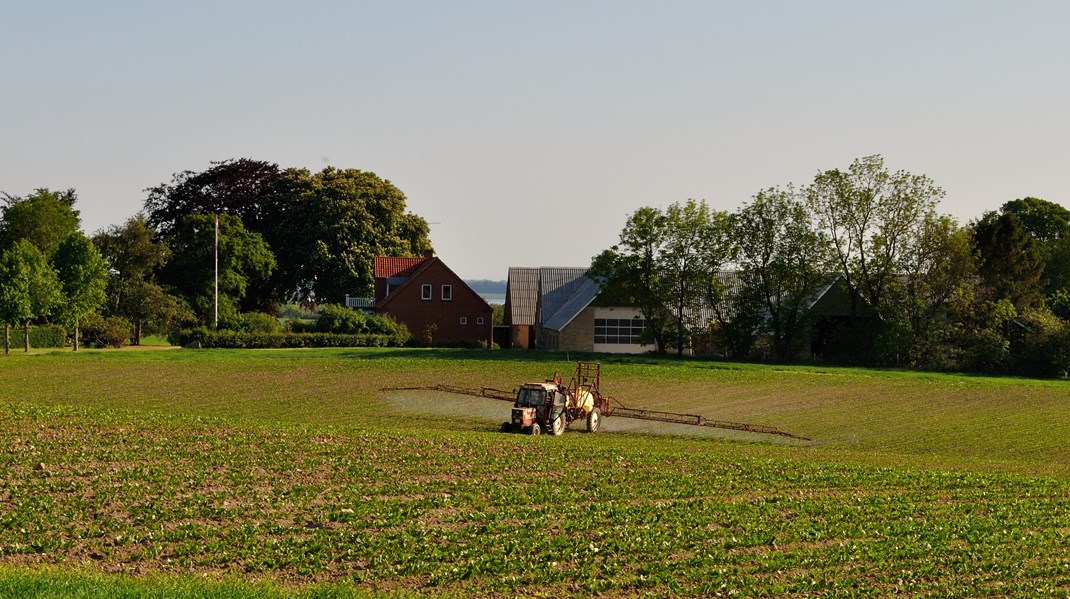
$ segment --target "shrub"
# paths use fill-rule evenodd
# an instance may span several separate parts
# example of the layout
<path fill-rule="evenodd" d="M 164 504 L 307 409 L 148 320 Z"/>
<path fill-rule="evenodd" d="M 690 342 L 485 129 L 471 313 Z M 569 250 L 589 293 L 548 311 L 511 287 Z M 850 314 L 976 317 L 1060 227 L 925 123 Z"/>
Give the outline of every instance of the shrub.
<path fill-rule="evenodd" d="M 278 348 L 350 347 L 401 347 L 407 339 L 388 335 L 362 334 L 356 335 L 332 333 L 262 333 L 231 331 L 213 331 L 206 328 L 199 329 L 185 330 L 170 336 L 169 341 L 174 345 L 188 346 L 195 343 L 204 348 L 228 348 L 232 349 L 247 348 L 267 349 Z"/>
<path fill-rule="evenodd" d="M 1047 311 L 1039 310 L 1023 316 L 1020 322 L 1024 329 L 1023 334 L 1012 342 L 1013 370 L 1016 374 L 1040 377 L 1066 377 L 1070 368 L 1070 326 L 1064 321 Z"/>
<path fill-rule="evenodd" d="M 130 322 L 123 318 L 115 316 L 104 318 L 97 315 L 93 315 L 85 320 L 81 327 L 82 342 L 86 345 L 98 347 L 121 347 L 128 342 L 133 326 Z"/>
<path fill-rule="evenodd" d="M 363 313 L 341 306 L 329 304 L 319 306 L 319 317 L 316 323 L 316 331 L 323 332 L 350 334 L 368 333 L 368 319 Z"/>
<path fill-rule="evenodd" d="M 280 331 L 280 325 L 278 319 L 272 315 L 260 312 L 253 312 L 244 314 L 245 323 L 249 332 L 256 333 L 276 333 Z"/>

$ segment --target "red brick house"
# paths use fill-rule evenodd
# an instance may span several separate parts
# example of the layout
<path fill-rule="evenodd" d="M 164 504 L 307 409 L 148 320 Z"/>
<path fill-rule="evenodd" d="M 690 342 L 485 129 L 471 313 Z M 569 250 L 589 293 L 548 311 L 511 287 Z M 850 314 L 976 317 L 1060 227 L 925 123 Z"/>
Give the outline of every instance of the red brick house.
<path fill-rule="evenodd" d="M 420 258 L 376 257 L 374 261 L 375 295 L 374 302 L 376 313 L 389 315 L 407 327 L 414 337 L 425 340 L 431 339 L 434 344 L 451 343 L 484 343 L 489 347 L 492 343 L 492 307 L 439 258 L 429 252 Z"/>

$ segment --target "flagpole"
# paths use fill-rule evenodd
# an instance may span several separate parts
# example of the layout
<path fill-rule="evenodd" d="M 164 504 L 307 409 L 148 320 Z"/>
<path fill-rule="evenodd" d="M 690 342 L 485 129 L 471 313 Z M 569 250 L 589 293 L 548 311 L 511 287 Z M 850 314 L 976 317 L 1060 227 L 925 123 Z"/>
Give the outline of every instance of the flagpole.
<path fill-rule="evenodd" d="M 215 213 L 215 220 L 214 267 L 214 328 L 218 328 L 219 293 L 218 285 L 219 255 L 219 220 L 218 213 Z"/>

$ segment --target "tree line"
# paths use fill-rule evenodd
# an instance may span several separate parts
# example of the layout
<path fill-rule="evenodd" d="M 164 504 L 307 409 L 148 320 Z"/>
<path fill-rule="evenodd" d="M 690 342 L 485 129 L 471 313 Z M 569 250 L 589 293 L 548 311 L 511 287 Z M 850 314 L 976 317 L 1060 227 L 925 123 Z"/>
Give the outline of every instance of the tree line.
<path fill-rule="evenodd" d="M 342 303 L 347 295 L 372 295 L 374 256 L 415 256 L 431 249 L 428 222 L 406 210 L 406 197 L 394 184 L 368 171 L 328 167 L 318 173 L 245 158 L 214 163 L 204 172 L 183 171 L 147 191 L 143 211 L 88 238 L 82 232 L 75 190 L 56 192 L 43 187 L 24 197 L 4 195 L 0 216 L 0 320 L 5 326 L 5 349 L 9 346 L 11 326 L 22 326 L 27 351 L 31 323 L 58 323 L 73 329 L 73 342 L 77 350 L 81 327 L 98 343 L 105 344 L 130 337 L 136 345 L 144 332 L 161 333 L 178 327 L 217 326 L 222 329 L 246 330 L 277 316 L 286 304 Z M 218 221 L 218 324 L 216 320 L 216 230 Z"/>
<path fill-rule="evenodd" d="M 817 358 L 868 365 L 1065 377 L 1070 369 L 1070 212 L 1058 204 L 1032 197 L 1013 200 L 965 225 L 937 210 L 944 193 L 928 176 L 888 171 L 880 155 L 856 159 L 848 168 L 820 171 L 808 185 L 764 188 L 733 212 L 713 210 L 703 201 L 676 202 L 665 209 L 642 207 L 629 216 L 617 244 L 592 258 L 590 274 L 604 284 L 599 303 L 637 306 L 647 325 L 645 337 L 662 352 L 687 350 L 709 342 L 727 356 L 743 359 L 767 356 L 783 361 Z M 815 300 L 831 286 L 838 286 L 846 299 L 839 321 L 818 323 L 812 310 Z M 833 353 L 815 357 L 813 347 L 816 336 L 839 336 Z"/>

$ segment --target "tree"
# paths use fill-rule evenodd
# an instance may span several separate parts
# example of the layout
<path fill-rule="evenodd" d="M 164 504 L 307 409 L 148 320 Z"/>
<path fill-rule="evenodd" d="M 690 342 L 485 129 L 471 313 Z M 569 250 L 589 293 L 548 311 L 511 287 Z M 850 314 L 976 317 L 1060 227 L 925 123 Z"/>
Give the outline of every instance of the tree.
<path fill-rule="evenodd" d="M 0 320 L 5 324 L 5 354 L 10 347 L 10 326 L 22 323 L 24 327 L 24 351 L 29 352 L 29 324 L 32 319 L 50 316 L 61 301 L 61 292 L 58 277 L 40 250 L 32 243 L 25 239 L 21 239 L 0 255 Z"/>
<path fill-rule="evenodd" d="M 658 260 L 667 241 L 667 219 L 659 209 L 643 206 L 629 217 L 620 235 L 620 242 L 593 258 L 588 276 L 602 284 L 602 297 L 616 303 L 635 306 L 644 317 L 647 329 L 660 355 L 665 353 L 665 338 L 666 314 L 662 298 L 659 293 L 661 286 Z"/>
<path fill-rule="evenodd" d="M 61 285 L 62 297 L 58 311 L 60 320 L 74 329 L 74 352 L 79 350 L 80 318 L 98 309 L 106 300 L 107 272 L 107 264 L 91 241 L 82 232 L 76 232 L 63 241 L 57 249 L 52 261 Z"/>
<path fill-rule="evenodd" d="M 161 273 L 161 278 L 187 300 L 203 323 L 213 323 L 215 272 L 214 264 L 215 222 L 213 215 L 194 214 L 186 217 L 172 238 L 172 257 Z M 238 315 L 237 304 L 245 297 L 250 281 L 266 279 L 275 268 L 275 259 L 268 246 L 259 234 L 245 230 L 239 218 L 225 214 L 219 216 L 219 297 L 220 321 Z"/>
<path fill-rule="evenodd" d="M 675 346 L 680 356 L 694 334 L 706 323 L 700 322 L 701 309 L 708 283 L 720 268 L 728 252 L 721 233 L 728 225 L 727 213 L 710 210 L 705 201 L 697 202 L 691 198 L 684 203 L 673 203 L 665 212 L 665 243 L 655 261 L 659 274 L 655 288 L 658 297 L 665 301 L 667 314 L 671 321 L 671 333 L 668 337 L 669 345 Z"/>
<path fill-rule="evenodd" d="M 1019 314 L 1036 306 L 1042 301 L 1042 277 L 1044 266 L 1037 240 L 1025 230 L 1020 218 L 1016 214 L 988 212 L 973 227 L 974 248 L 979 258 L 979 272 L 982 288 L 985 292 L 983 300 L 994 301 L 1009 299 Z"/>
<path fill-rule="evenodd" d="M 964 309 L 963 302 L 971 301 L 973 280 L 976 272 L 976 262 L 973 254 L 971 231 L 957 224 L 953 217 L 929 215 L 918 226 L 918 230 L 905 249 L 901 282 L 891 295 L 889 303 L 895 321 L 901 323 L 901 345 L 908 365 L 922 367 L 939 367 L 945 363 L 947 351 L 942 342 L 948 336 L 940 332 L 951 325 L 951 319 Z"/>
<path fill-rule="evenodd" d="M 176 234 L 185 218 L 193 214 L 228 214 L 240 218 L 244 226 L 251 231 L 262 233 L 262 200 L 280 174 L 277 164 L 245 158 L 213 162 L 211 168 L 199 173 L 185 171 L 174 175 L 172 181 L 149 189 L 145 205 L 148 225 L 155 228 L 165 240 Z"/>
<path fill-rule="evenodd" d="M 146 324 L 165 326 L 181 318 L 189 309 L 182 310 L 180 301 L 167 295 L 156 281 L 157 272 L 165 265 L 171 254 L 166 244 L 156 239 L 156 232 L 149 226 L 145 215 L 139 214 L 127 220 L 122 226 L 117 225 L 95 235 L 93 241 L 110 265 L 112 275 L 108 279 L 106 313 L 110 316 L 119 316 L 130 320 L 134 324 L 133 345 L 139 345 L 143 329 Z"/>
<path fill-rule="evenodd" d="M 29 196 L 22 198 L 5 195 L 6 206 L 3 207 L 0 217 L 0 250 L 13 247 L 18 240 L 26 239 L 41 251 L 49 259 L 63 240 L 79 229 L 80 223 L 79 211 L 72 209 L 77 197 L 73 189 L 62 192 L 54 192 L 42 187 Z"/>
<path fill-rule="evenodd" d="M 1058 291 L 1070 288 L 1070 211 L 1058 204 L 1034 197 L 1027 197 L 1005 203 L 1000 209 L 1001 214 L 1014 214 L 1021 222 L 1022 228 L 1037 241 L 1037 248 L 1044 266 L 1042 277 L 1046 297 L 1051 297 Z"/>
<path fill-rule="evenodd" d="M 770 335 L 776 358 L 784 360 L 795 356 L 806 323 L 807 310 L 821 284 L 829 282 L 825 267 L 827 261 L 826 240 L 811 227 L 812 219 L 804 203 L 797 199 L 795 191 L 790 186 L 786 189 L 772 188 L 761 191 L 731 217 L 732 257 L 739 267 L 741 282 L 741 311 L 746 311 L 745 306 L 748 300 L 761 307 L 766 316 L 760 327 Z"/>
<path fill-rule="evenodd" d="M 371 294 L 373 283 L 373 262 L 375 256 L 415 256 L 431 249 L 428 225 L 424 219 L 405 211 L 405 196 L 396 186 L 370 172 L 329 167 L 314 175 L 305 169 L 289 169 L 283 172 L 263 201 L 264 238 L 277 252 L 278 268 L 273 279 L 273 288 L 284 297 L 303 301 L 312 297 L 318 303 L 341 303 L 346 295 Z"/>
<path fill-rule="evenodd" d="M 815 216 L 818 227 L 829 239 L 834 260 L 849 289 L 863 298 L 879 313 L 883 310 L 886 290 L 897 283 L 897 276 L 903 269 L 903 254 L 918 231 L 917 224 L 933 213 L 944 192 L 925 175 L 914 175 L 904 171 L 888 172 L 881 156 L 875 155 L 855 160 L 846 171 L 832 170 L 819 173 L 806 191 L 809 206 Z"/>

